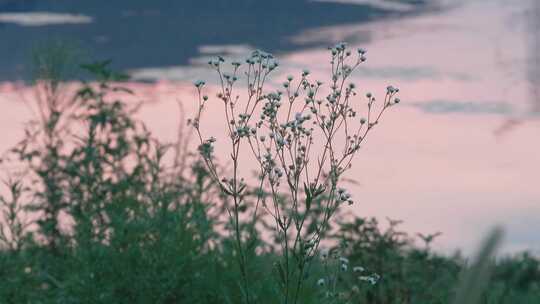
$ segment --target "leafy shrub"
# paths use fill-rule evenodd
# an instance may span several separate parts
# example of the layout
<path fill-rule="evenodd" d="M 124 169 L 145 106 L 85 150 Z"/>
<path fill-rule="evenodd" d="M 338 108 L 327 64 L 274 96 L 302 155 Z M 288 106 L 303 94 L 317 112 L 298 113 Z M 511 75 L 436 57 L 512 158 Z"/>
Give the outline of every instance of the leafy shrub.
<path fill-rule="evenodd" d="M 340 152 L 348 158 L 378 121 L 368 114 L 365 121 L 357 117 L 347 101 L 355 95 L 354 85 L 344 83 L 351 71 L 343 61 L 350 56 L 342 44 L 331 49 L 334 65 L 329 95 L 319 104 L 317 95 L 321 84 L 309 81 L 307 70 L 294 86 L 291 78 L 284 83 L 285 93 L 266 93 L 254 82 L 276 68 L 271 55 L 257 51 L 246 64 L 251 72 L 248 96 L 259 102 L 266 114 L 252 126 L 248 115 L 228 125 L 235 164 L 228 178 L 223 178 L 213 151 L 214 140 L 202 136 L 200 113 L 191 121 L 200 139 L 199 153 L 182 152 L 184 140 L 173 144 L 161 144 L 133 115 L 138 108 L 123 101 L 124 94 L 134 94 L 120 85 L 127 77 L 109 70 L 107 61 L 83 66 L 98 82 L 83 84 L 73 97 L 66 97 L 62 84 L 47 73 L 35 83 L 39 93 L 37 118 L 28 125 L 25 137 L 3 161 L 14 161 L 19 169 L 6 182 L 7 194 L 0 196 L 0 303 L 365 303 L 450 303 L 458 294 L 470 299 L 467 292 L 476 289 L 482 303 L 534 303 L 540 300 L 539 259 L 527 254 L 490 261 L 493 250 L 487 250 L 473 265 L 459 255 L 448 257 L 431 252 L 429 245 L 437 235 L 421 236 L 426 244 L 422 247 L 415 246 L 412 237 L 399 230 L 399 221 L 390 220 L 384 231 L 376 220 L 346 215 L 342 206 L 354 201 L 340 185 L 340 176 L 349 167 L 340 163 Z M 261 144 L 263 135 L 272 149 L 260 151 L 260 183 L 250 187 L 234 169 L 238 164 L 240 142 Z M 319 128 L 327 142 L 327 162 L 320 162 L 316 179 L 304 180 L 300 173 L 308 169 L 307 153 L 298 147 L 312 145 L 314 128 Z M 332 126 L 349 119 L 356 120 L 365 132 L 356 137 L 345 128 L 345 146 L 328 146 L 343 133 L 328 133 Z M 235 76 L 225 75 L 221 70 L 224 59 L 210 62 L 224 80 L 220 99 L 229 107 L 235 102 L 231 92 Z M 459 287 L 461 273 L 484 274 L 491 268 L 492 278 L 485 289 L 479 289 L 475 283 Z M 400 100 L 392 99 L 396 89 L 389 86 L 387 98 L 381 105 L 383 110 Z M 286 117 L 274 115 L 281 98 L 285 99 Z M 203 82 L 197 82 L 201 112 L 207 99 L 202 92 Z M 279 157 L 281 152 L 301 155 L 300 161 Z M 311 113 L 310 120 L 303 111 L 293 116 L 294 104 Z M 366 98 L 369 114 L 375 101 L 370 93 Z M 364 52 L 360 50 L 357 63 L 364 62 Z M 305 126 L 308 120 L 317 121 L 313 128 Z M 321 111 L 327 102 L 329 114 Z M 300 103 L 301 92 L 306 98 Z"/>

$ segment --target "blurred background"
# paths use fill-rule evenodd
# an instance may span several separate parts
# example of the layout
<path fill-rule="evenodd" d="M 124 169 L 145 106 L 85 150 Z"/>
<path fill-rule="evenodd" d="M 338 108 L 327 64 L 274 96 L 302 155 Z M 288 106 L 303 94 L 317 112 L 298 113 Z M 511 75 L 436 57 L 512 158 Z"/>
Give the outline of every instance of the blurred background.
<path fill-rule="evenodd" d="M 349 176 L 357 182 L 349 186 L 355 200 L 354 213 L 363 216 L 387 217 L 404 221 L 402 228 L 409 232 L 443 232 L 433 245 L 444 253 L 460 248 L 468 253 L 493 225 L 501 225 L 507 230 L 503 251 L 509 253 L 527 249 L 540 254 L 540 33 L 540 2 L 533 0 L 220 0 L 146 1 L 0 0 L 0 150 L 9 149 L 23 134 L 23 123 L 33 116 L 27 104 L 32 99 L 33 55 L 56 43 L 62 43 L 67 50 L 64 55 L 80 63 L 111 58 L 113 67 L 133 77 L 129 85 L 145 103 L 140 114 L 156 135 L 166 140 L 174 137 L 179 118 L 176 101 L 181 100 L 187 113 L 195 104 L 192 82 L 199 79 L 213 80 L 215 75 L 207 66 L 208 59 L 220 54 L 232 59 L 243 58 L 256 48 L 273 53 L 282 65 L 271 81 L 278 86 L 288 74 L 298 74 L 306 67 L 315 78 L 327 82 L 330 68 L 327 47 L 346 40 L 352 48 L 367 48 L 368 61 L 352 76 L 362 92 L 372 92 L 381 98 L 389 84 L 399 87 L 402 105 L 387 115 L 362 152 Z M 82 76 L 68 71 L 64 75 L 67 82 L 80 80 Z M 219 123 L 209 125 L 209 131 L 219 131 Z M 221 117 L 220 108 L 209 116 Z"/>

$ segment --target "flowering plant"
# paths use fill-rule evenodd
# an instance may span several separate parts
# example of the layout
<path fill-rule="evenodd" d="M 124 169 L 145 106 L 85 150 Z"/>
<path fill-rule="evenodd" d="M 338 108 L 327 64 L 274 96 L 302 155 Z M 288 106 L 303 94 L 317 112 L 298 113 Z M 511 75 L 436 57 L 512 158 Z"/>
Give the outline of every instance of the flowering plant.
<path fill-rule="evenodd" d="M 298 80 L 290 75 L 282 84 L 283 90 L 264 90 L 268 77 L 279 65 L 272 55 L 261 51 L 254 51 L 246 61 L 243 70 L 241 62 L 231 62 L 231 72 L 226 71 L 225 60 L 222 56 L 208 62 L 219 76 L 217 99 L 222 102 L 226 120 L 226 130 L 231 151 L 232 173 L 230 177 L 221 176 L 217 169 L 214 152 L 215 137 L 206 138 L 201 127 L 201 115 L 205 110 L 210 98 L 203 94 L 204 81 L 194 82 L 198 95 L 198 110 L 191 122 L 200 141 L 198 150 L 212 177 L 224 194 L 231 199 L 232 205 L 227 210 L 236 244 L 236 248 L 243 281 L 244 296 L 247 303 L 252 301 L 247 270 L 246 240 L 243 236 L 240 213 L 246 209 L 245 193 L 247 188 L 244 178 L 240 176 L 239 166 L 246 147 L 254 157 L 258 167 L 258 197 L 251 211 L 250 216 L 254 228 L 259 213 L 263 212 L 272 219 L 282 252 L 282 260 L 275 263 L 285 304 L 291 301 L 296 303 L 310 265 L 327 230 L 332 217 L 341 206 L 355 204 L 351 194 L 340 186 L 342 176 L 352 165 L 352 161 L 369 134 L 387 109 L 400 102 L 395 96 L 400 90 L 388 85 L 384 101 L 379 104 L 370 92 L 365 93 L 367 111 L 361 118 L 356 108 L 357 88 L 349 79 L 354 70 L 366 60 L 366 50 L 358 49 L 355 57 L 343 42 L 331 48 L 331 70 L 329 90 L 324 88 L 323 82 L 310 80 L 310 71 L 304 70 Z M 246 82 L 247 93 L 244 99 L 234 91 L 243 71 Z M 315 202 L 321 207 L 315 213 Z"/>

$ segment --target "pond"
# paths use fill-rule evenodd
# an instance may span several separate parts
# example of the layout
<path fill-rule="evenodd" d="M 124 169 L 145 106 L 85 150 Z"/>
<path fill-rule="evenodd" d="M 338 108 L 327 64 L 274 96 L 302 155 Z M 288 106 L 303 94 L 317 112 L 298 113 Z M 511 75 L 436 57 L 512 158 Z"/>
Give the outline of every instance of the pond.
<path fill-rule="evenodd" d="M 459 247 L 468 253 L 493 225 L 501 225 L 506 229 L 505 253 L 527 249 L 540 252 L 540 103 L 540 33 L 540 6 L 537 1 L 486 0 L 394 1 L 375 0 L 267 1 L 153 1 L 131 0 L 129 4 L 107 1 L 0 1 L 0 34 L 3 46 L 0 50 L 0 149 L 5 150 L 22 136 L 22 123 L 32 116 L 23 100 L 31 100 L 32 50 L 41 43 L 53 39 L 69 41 L 81 59 L 112 59 L 115 68 L 128 72 L 134 78 L 130 85 L 146 103 L 140 115 L 161 138 L 172 139 L 179 119 L 176 101 L 181 100 L 186 111 L 194 110 L 194 90 L 191 83 L 198 79 L 216 79 L 205 63 L 217 53 L 232 58 L 244 58 L 252 49 L 262 49 L 274 53 L 282 67 L 271 80 L 271 85 L 278 85 L 290 74 L 298 75 L 303 68 L 309 69 L 315 79 L 327 80 L 329 68 L 327 47 L 346 40 L 352 48 L 367 48 L 368 61 L 353 76 L 361 92 L 370 91 L 381 98 L 388 83 L 399 87 L 402 104 L 388 113 L 361 152 L 349 177 L 357 182 L 348 186 L 357 202 L 352 208 L 357 215 L 404 220 L 402 228 L 413 233 L 444 232 L 433 244 L 440 251 L 450 252 Z M 208 112 L 208 135 L 219 133 L 221 113 L 219 109 Z M 68 75 L 67 81 L 76 80 L 78 75 Z"/>

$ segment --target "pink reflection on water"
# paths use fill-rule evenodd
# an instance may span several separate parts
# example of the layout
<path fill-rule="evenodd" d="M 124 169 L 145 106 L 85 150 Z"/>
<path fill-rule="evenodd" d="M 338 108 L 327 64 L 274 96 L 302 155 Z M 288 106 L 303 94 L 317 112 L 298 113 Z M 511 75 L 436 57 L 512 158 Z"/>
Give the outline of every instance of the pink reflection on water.
<path fill-rule="evenodd" d="M 527 85 L 523 76 L 525 48 L 522 38 L 505 25 L 506 20 L 525 10 L 524 6 L 506 7 L 504 0 L 474 2 L 438 15 L 380 22 L 356 27 L 359 36 L 371 31 L 373 41 L 367 45 L 357 45 L 369 49 L 368 62 L 353 77 L 362 92 L 372 91 L 380 100 L 388 83 L 400 87 L 403 104 L 388 112 L 362 149 L 348 176 L 359 183 L 348 185 L 357 203 L 351 208 L 357 215 L 385 217 L 404 220 L 403 228 L 413 233 L 442 231 L 444 235 L 435 242 L 439 249 L 447 251 L 458 247 L 469 250 L 493 224 L 504 224 L 508 233 L 505 250 L 510 251 L 528 248 L 540 251 L 540 237 L 536 232 L 540 227 L 540 148 L 538 119 L 532 119 L 503 137 L 493 135 L 509 118 L 521 121 L 528 108 Z M 160 81 L 153 84 L 129 83 L 125 85 L 137 93 L 132 102 L 145 101 L 139 115 L 157 136 L 166 141 L 175 140 L 180 114 L 177 106 L 180 101 L 187 116 L 193 116 L 196 108 L 195 90 L 190 83 Z M 32 116 L 22 100 L 31 99 L 33 87 L 4 82 L 0 87 L 0 127 L 3 131 L 0 149 L 5 150 L 22 137 L 22 123 Z M 280 56 L 283 67 L 273 79 L 271 85 L 276 86 L 289 74 L 299 75 L 301 67 L 310 68 L 313 78 L 328 82 L 329 69 L 327 52 L 323 50 L 306 50 Z M 227 162 L 225 123 L 221 104 L 214 99 L 203 117 L 203 130 L 206 136 L 218 137 L 217 152 L 223 163 Z M 452 112 L 426 113 L 421 106 L 431 104 L 438 99 L 457 106 Z M 494 102 L 510 106 L 511 113 L 482 112 L 482 107 Z M 256 168 L 252 159 L 243 163 L 243 172 L 247 175 Z M 464 102 L 478 105 L 479 111 L 472 113 L 461 107 Z M 341 28 L 329 28 L 324 32 L 341 36 Z M 354 40 L 355 26 L 351 24 L 348 35 Z M 210 87 L 206 93 L 213 97 L 217 89 Z M 360 97 L 359 104 L 365 101 Z"/>

